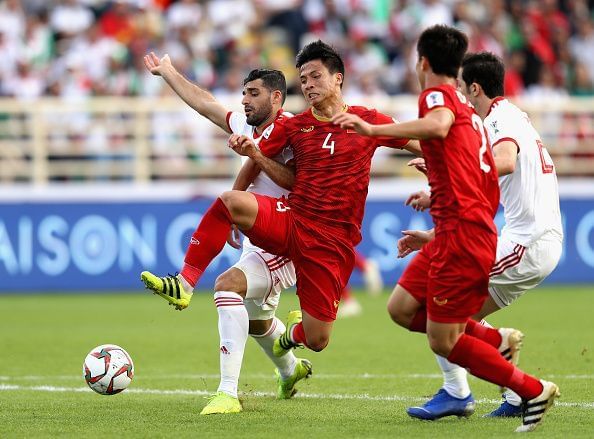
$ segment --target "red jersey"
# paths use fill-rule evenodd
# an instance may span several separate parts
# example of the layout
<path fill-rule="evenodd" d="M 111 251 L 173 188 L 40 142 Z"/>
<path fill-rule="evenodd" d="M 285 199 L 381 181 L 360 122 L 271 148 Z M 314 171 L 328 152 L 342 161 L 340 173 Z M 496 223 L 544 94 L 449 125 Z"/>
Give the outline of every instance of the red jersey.
<path fill-rule="evenodd" d="M 475 223 L 496 233 L 496 229 L 493 220 L 499 203 L 499 188 L 494 161 L 481 120 L 465 97 L 451 85 L 442 85 L 424 90 L 419 97 L 419 118 L 438 108 L 446 108 L 453 113 L 454 121 L 446 138 L 422 140 L 420 143 L 427 166 L 429 183 L 431 188 L 431 215 L 434 221 L 437 233 L 458 227 L 460 220 Z"/>
<path fill-rule="evenodd" d="M 354 246 L 361 240 L 361 224 L 363 217 L 370 176 L 371 161 L 376 148 L 381 145 L 400 149 L 408 143 L 408 139 L 382 138 L 362 136 L 351 130 L 345 130 L 326 119 L 318 118 L 309 109 L 293 117 L 277 119 L 272 130 L 264 135 L 258 146 L 267 157 L 274 157 L 286 146 L 292 146 L 296 168 L 296 176 L 293 189 L 288 198 L 288 203 L 294 214 L 306 223 L 317 223 L 323 227 L 345 230 Z M 392 118 L 373 109 L 357 106 L 349 107 L 347 111 L 357 115 L 371 124 L 383 124 L 395 122 Z"/>

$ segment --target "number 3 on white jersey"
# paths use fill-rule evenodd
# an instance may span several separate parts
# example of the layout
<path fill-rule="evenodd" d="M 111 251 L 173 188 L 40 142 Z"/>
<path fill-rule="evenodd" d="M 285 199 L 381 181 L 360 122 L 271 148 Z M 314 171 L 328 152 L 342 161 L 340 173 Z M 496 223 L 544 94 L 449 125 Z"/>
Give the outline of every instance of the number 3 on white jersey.
<path fill-rule="evenodd" d="M 480 167 L 483 172 L 488 173 L 491 171 L 491 166 L 484 162 L 484 155 L 487 151 L 488 145 L 481 118 L 477 114 L 473 114 L 471 119 L 472 119 L 473 128 L 479 132 L 481 137 L 481 146 L 479 152 L 479 159 Z"/>
<path fill-rule="evenodd" d="M 330 150 L 330 154 L 333 155 L 334 151 L 335 142 L 333 141 L 330 143 L 328 143 L 329 140 L 332 134 L 333 133 L 328 133 L 328 134 L 325 139 L 322 146 L 323 149 L 328 149 Z"/>

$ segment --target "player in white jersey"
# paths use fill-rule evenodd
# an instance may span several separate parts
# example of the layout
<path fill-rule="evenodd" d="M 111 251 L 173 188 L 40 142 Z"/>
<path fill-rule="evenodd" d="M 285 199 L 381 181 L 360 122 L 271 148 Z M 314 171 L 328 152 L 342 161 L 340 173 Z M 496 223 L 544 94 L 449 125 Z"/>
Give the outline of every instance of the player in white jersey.
<path fill-rule="evenodd" d="M 475 318 L 479 320 L 492 313 L 509 305 L 525 292 L 536 287 L 553 271 L 561 257 L 563 234 L 559 204 L 558 185 L 554 165 L 537 132 L 532 125 L 527 115 L 503 97 L 504 66 L 500 59 L 489 53 L 468 54 L 463 63 L 459 80 L 460 90 L 474 106 L 481 118 L 494 153 L 495 163 L 498 171 L 501 194 L 500 201 L 504 209 L 505 224 L 498 239 L 496 261 L 490 275 L 489 296 L 480 312 Z M 438 362 L 444 374 L 444 386 L 437 395 L 421 407 L 408 408 L 409 415 L 423 419 L 435 419 L 452 415 L 470 415 L 474 409 L 474 403 L 466 377 L 467 371 L 438 356 Z M 407 231 L 398 244 L 400 258 L 405 256 L 432 238 L 432 232 Z M 519 396 L 508 390 L 500 407 L 487 416 L 494 417 L 521 416 L 521 400 Z M 428 193 L 418 192 L 406 201 L 419 211 L 429 207 Z"/>
<path fill-rule="evenodd" d="M 293 263 L 286 258 L 270 254 L 252 244 L 245 238 L 241 257 L 237 263 L 218 277 L 215 283 L 214 299 L 219 316 L 220 354 L 221 379 L 217 392 L 203 409 L 201 414 L 235 413 L 243 410 L 236 394 L 245 345 L 249 334 L 255 339 L 275 365 L 278 385 L 277 395 L 278 399 L 288 399 L 295 394 L 295 385 L 298 381 L 311 375 L 312 367 L 308 360 L 296 358 L 293 353 L 282 357 L 275 357 L 272 352 L 273 343 L 286 329 L 283 323 L 275 317 L 281 291 L 295 285 L 296 279 Z M 191 107 L 230 134 L 248 135 L 257 142 L 268 135 L 277 120 L 292 116 L 281 109 L 286 97 L 286 84 L 284 74 L 277 70 L 255 69 L 245 78 L 242 104 L 246 113 L 230 112 L 207 91 L 202 89 L 189 81 L 175 69 L 167 55 L 160 59 L 152 52 L 144 58 L 146 67 L 152 74 L 162 76 L 171 88 Z M 246 190 L 275 197 L 288 194 L 281 186 L 292 187 L 295 172 L 286 165 L 292 157 L 291 150 L 285 150 L 268 165 L 272 168 L 262 170 L 274 176 L 276 183 L 250 159 L 244 163 L 233 185 L 234 190 Z M 180 282 L 187 293 L 194 290 L 181 276 L 172 278 L 176 285 L 167 284 L 160 296 L 167 300 L 179 291 Z M 164 288 L 166 281 L 147 272 L 143 272 L 142 279 L 146 285 L 158 283 Z M 230 245 L 239 248 L 237 228 L 228 239 Z M 186 307 L 192 297 L 188 294 Z"/>

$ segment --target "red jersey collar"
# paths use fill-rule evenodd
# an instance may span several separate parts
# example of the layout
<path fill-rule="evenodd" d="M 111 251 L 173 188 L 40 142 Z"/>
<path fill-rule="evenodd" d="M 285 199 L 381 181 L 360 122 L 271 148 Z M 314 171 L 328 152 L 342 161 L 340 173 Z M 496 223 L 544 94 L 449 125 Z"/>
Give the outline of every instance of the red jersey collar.
<path fill-rule="evenodd" d="M 254 128 L 254 135 L 255 133 L 259 138 L 266 129 L 267 128 L 274 123 L 279 116 L 284 113 L 284 109 L 282 108 L 280 109 L 279 109 L 273 121 L 272 121 L 268 124 L 262 128 L 261 133 L 258 133 L 258 132 L 255 126 Z"/>

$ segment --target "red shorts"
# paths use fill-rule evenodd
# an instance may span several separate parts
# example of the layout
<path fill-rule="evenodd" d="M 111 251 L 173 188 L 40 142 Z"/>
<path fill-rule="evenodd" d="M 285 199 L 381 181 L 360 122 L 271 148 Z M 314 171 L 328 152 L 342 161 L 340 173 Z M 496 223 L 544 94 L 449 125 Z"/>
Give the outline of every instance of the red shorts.
<path fill-rule="evenodd" d="M 285 256 L 291 259 L 295 267 L 297 278 L 297 293 L 302 309 L 315 318 L 327 322 L 335 320 L 342 293 L 348 282 L 354 266 L 354 250 L 348 235 L 344 232 L 314 224 L 294 214 L 288 206 L 285 197 L 279 199 L 255 194 L 258 204 L 258 213 L 253 227 L 245 233 L 253 244 L 273 254 Z"/>
<path fill-rule="evenodd" d="M 471 223 L 462 223 L 457 229 L 438 234 L 435 239 L 423 247 L 406 268 L 398 283 L 421 303 L 426 305 L 429 320 L 441 323 L 462 323 L 479 311 L 488 295 L 489 274 L 495 260 L 497 235 Z"/>

